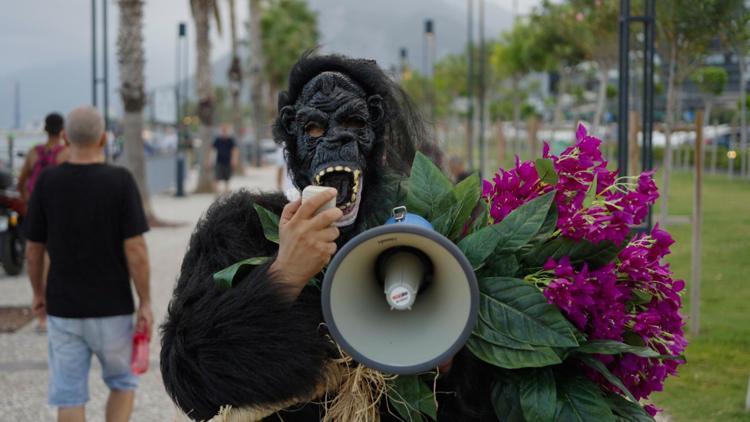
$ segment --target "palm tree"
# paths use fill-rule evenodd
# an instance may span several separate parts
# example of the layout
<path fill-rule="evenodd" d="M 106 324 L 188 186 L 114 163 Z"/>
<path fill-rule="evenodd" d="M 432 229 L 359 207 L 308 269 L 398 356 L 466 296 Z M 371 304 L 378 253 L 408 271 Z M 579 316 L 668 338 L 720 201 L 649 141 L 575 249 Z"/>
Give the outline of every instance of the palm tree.
<path fill-rule="evenodd" d="M 261 165 L 260 150 L 260 141 L 263 136 L 264 122 L 263 91 L 263 80 L 264 58 L 261 31 L 261 7 L 260 0 L 249 0 L 250 12 L 250 23 L 249 28 L 250 34 L 251 62 L 250 74 L 251 86 L 251 104 L 253 109 L 254 147 L 255 165 L 259 167 Z"/>
<path fill-rule="evenodd" d="M 118 4 L 120 12 L 117 44 L 120 81 L 120 94 L 123 102 L 124 114 L 123 124 L 124 134 L 124 151 L 125 165 L 133 175 L 140 192 L 145 212 L 149 220 L 154 220 L 146 178 L 144 147 L 142 136 L 143 126 L 143 110 L 145 103 L 144 76 L 144 55 L 142 29 L 143 5 L 143 0 L 119 0 Z"/>
<path fill-rule="evenodd" d="M 210 164 L 208 160 L 210 153 L 212 134 L 215 101 L 212 82 L 210 57 L 211 47 L 209 35 L 211 15 L 215 18 L 217 29 L 221 33 L 221 21 L 216 0 L 191 0 L 191 9 L 196 28 L 197 67 L 196 72 L 198 104 L 198 115 L 201 124 L 200 135 L 202 141 L 199 151 L 199 174 L 196 192 L 200 193 L 213 192 L 213 185 Z"/>
<path fill-rule="evenodd" d="M 242 70 L 241 63 L 238 52 L 238 47 L 236 25 L 236 21 L 235 0 L 229 0 L 230 23 L 231 43 L 231 55 L 232 57 L 230 66 L 228 70 L 228 77 L 232 99 L 232 114 L 234 135 L 237 139 L 241 146 L 242 111 L 240 101 L 240 95 L 242 84 Z M 244 167 L 244 154 L 239 153 L 239 170 L 242 174 Z"/>

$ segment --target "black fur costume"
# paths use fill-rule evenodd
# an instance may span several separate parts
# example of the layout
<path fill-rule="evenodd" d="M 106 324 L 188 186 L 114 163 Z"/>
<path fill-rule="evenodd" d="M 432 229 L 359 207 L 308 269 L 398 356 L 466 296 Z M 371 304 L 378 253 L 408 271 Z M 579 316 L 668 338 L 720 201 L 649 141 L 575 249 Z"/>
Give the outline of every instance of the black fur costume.
<path fill-rule="evenodd" d="M 195 420 L 210 420 L 225 404 L 237 408 L 285 403 L 291 398 L 309 396 L 321 380 L 326 362 L 339 355 L 321 325 L 320 290 L 307 286 L 294 302 L 289 302 L 266 265 L 260 266 L 225 291 L 211 278 L 214 273 L 242 259 L 257 256 L 274 256 L 278 246 L 265 238 L 253 205 L 258 204 L 279 214 L 287 201 L 281 194 L 239 192 L 212 205 L 196 228 L 189 245 L 162 330 L 161 370 L 166 390 L 183 412 Z M 356 60 L 338 56 L 304 56 L 290 73 L 288 91 L 280 95 L 278 116 L 274 126 L 274 139 L 284 146 L 291 176 L 299 189 L 318 181 L 352 193 L 352 176 L 337 172 L 315 182 L 320 168 L 347 163 L 361 171 L 364 185 L 356 221 L 348 227 L 342 227 L 339 245 L 369 227 L 383 223 L 394 205 L 400 179 L 407 175 L 416 150 L 426 138 L 422 121 L 406 96 L 372 61 Z M 451 370 L 438 379 L 438 419 L 442 421 L 496 420 L 491 407 L 487 368 L 465 349 L 455 357 Z M 321 419 L 324 409 L 316 403 L 299 403 L 267 419 L 290 421 L 316 421 Z M 381 421 L 396 420 L 381 402 Z M 339 195 L 338 204 L 349 201 L 351 197 Z"/>

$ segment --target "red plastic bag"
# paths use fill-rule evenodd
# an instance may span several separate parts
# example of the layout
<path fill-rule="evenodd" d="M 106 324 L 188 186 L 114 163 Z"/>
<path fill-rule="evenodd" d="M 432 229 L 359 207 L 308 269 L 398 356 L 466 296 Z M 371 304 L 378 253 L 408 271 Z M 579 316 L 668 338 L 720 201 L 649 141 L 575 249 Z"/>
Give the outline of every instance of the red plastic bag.
<path fill-rule="evenodd" d="M 146 330 L 139 330 L 141 331 L 136 331 L 133 337 L 131 364 L 131 369 L 135 375 L 140 375 L 148 371 L 149 349 L 149 343 L 150 339 Z"/>

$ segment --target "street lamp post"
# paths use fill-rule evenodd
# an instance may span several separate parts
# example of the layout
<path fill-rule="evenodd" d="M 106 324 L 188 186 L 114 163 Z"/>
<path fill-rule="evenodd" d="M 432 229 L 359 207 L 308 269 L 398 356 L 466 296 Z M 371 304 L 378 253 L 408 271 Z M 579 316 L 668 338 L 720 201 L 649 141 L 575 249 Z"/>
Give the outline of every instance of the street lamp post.
<path fill-rule="evenodd" d="M 185 57 L 187 48 L 186 33 L 186 23 L 181 21 L 178 25 L 178 32 L 176 50 L 176 79 L 175 84 L 176 104 L 175 127 L 177 138 L 176 165 L 176 197 L 184 197 L 185 159 L 182 146 L 183 142 L 183 122 L 182 122 L 184 111 L 183 106 L 183 95 L 187 97 L 187 92 L 182 90 L 183 79 L 187 79 L 187 68 L 183 64 L 182 57 L 183 53 L 182 50 L 185 50 Z"/>
<path fill-rule="evenodd" d="M 430 105 L 430 116 L 432 121 L 433 127 L 435 127 L 436 109 L 434 87 L 434 71 L 435 49 L 435 40 L 434 23 L 432 19 L 425 19 L 425 38 L 424 61 L 424 72 L 426 80 L 426 89 Z"/>
<path fill-rule="evenodd" d="M 478 80 L 479 124 L 478 142 L 479 150 L 479 173 L 480 177 L 484 177 L 486 170 L 485 138 L 484 134 L 485 128 L 485 77 L 486 54 L 485 47 L 484 20 L 484 0 L 479 0 L 479 82 Z"/>
<path fill-rule="evenodd" d="M 474 106 L 473 93 L 474 87 L 473 76 L 473 58 L 474 54 L 473 49 L 473 0 L 468 0 L 467 27 L 467 66 L 468 70 L 467 75 L 467 124 L 466 133 L 467 163 L 469 169 L 473 171 L 474 167 L 474 145 L 473 141 L 474 135 Z"/>

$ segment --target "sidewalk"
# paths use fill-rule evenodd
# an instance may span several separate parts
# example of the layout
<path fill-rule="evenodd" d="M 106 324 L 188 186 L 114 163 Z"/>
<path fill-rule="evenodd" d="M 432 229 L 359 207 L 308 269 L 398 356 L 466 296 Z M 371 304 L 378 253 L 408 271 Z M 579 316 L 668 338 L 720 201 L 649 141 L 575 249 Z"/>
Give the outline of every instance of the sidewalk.
<path fill-rule="evenodd" d="M 55 421 L 57 409 L 47 406 L 47 346 L 46 335 L 35 333 L 36 320 L 13 334 L 0 334 L 0 421 Z M 151 264 L 151 283 L 153 307 L 156 325 L 162 322 L 190 235 L 199 217 L 215 199 L 213 195 L 201 194 L 180 198 L 164 195 L 152 196 L 152 204 L 158 217 L 168 222 L 185 223 L 177 227 L 155 228 L 146 234 Z M 153 338 L 151 344 L 149 371 L 141 377 L 140 386 L 136 394 L 135 408 L 131 420 L 141 422 L 160 421 L 174 421 L 177 413 L 174 406 L 164 391 L 159 370 L 159 338 Z M 30 304 L 32 293 L 26 273 L 16 277 L 7 277 L 0 271 L 0 306 Z M 94 358 L 89 380 L 90 400 L 87 406 L 87 420 L 103 421 L 105 404 L 108 391 L 101 379 L 101 368 Z M 249 168 L 245 177 L 235 177 L 231 184 L 232 189 L 268 190 L 275 187 L 276 167 L 265 167 L 260 169 Z"/>

